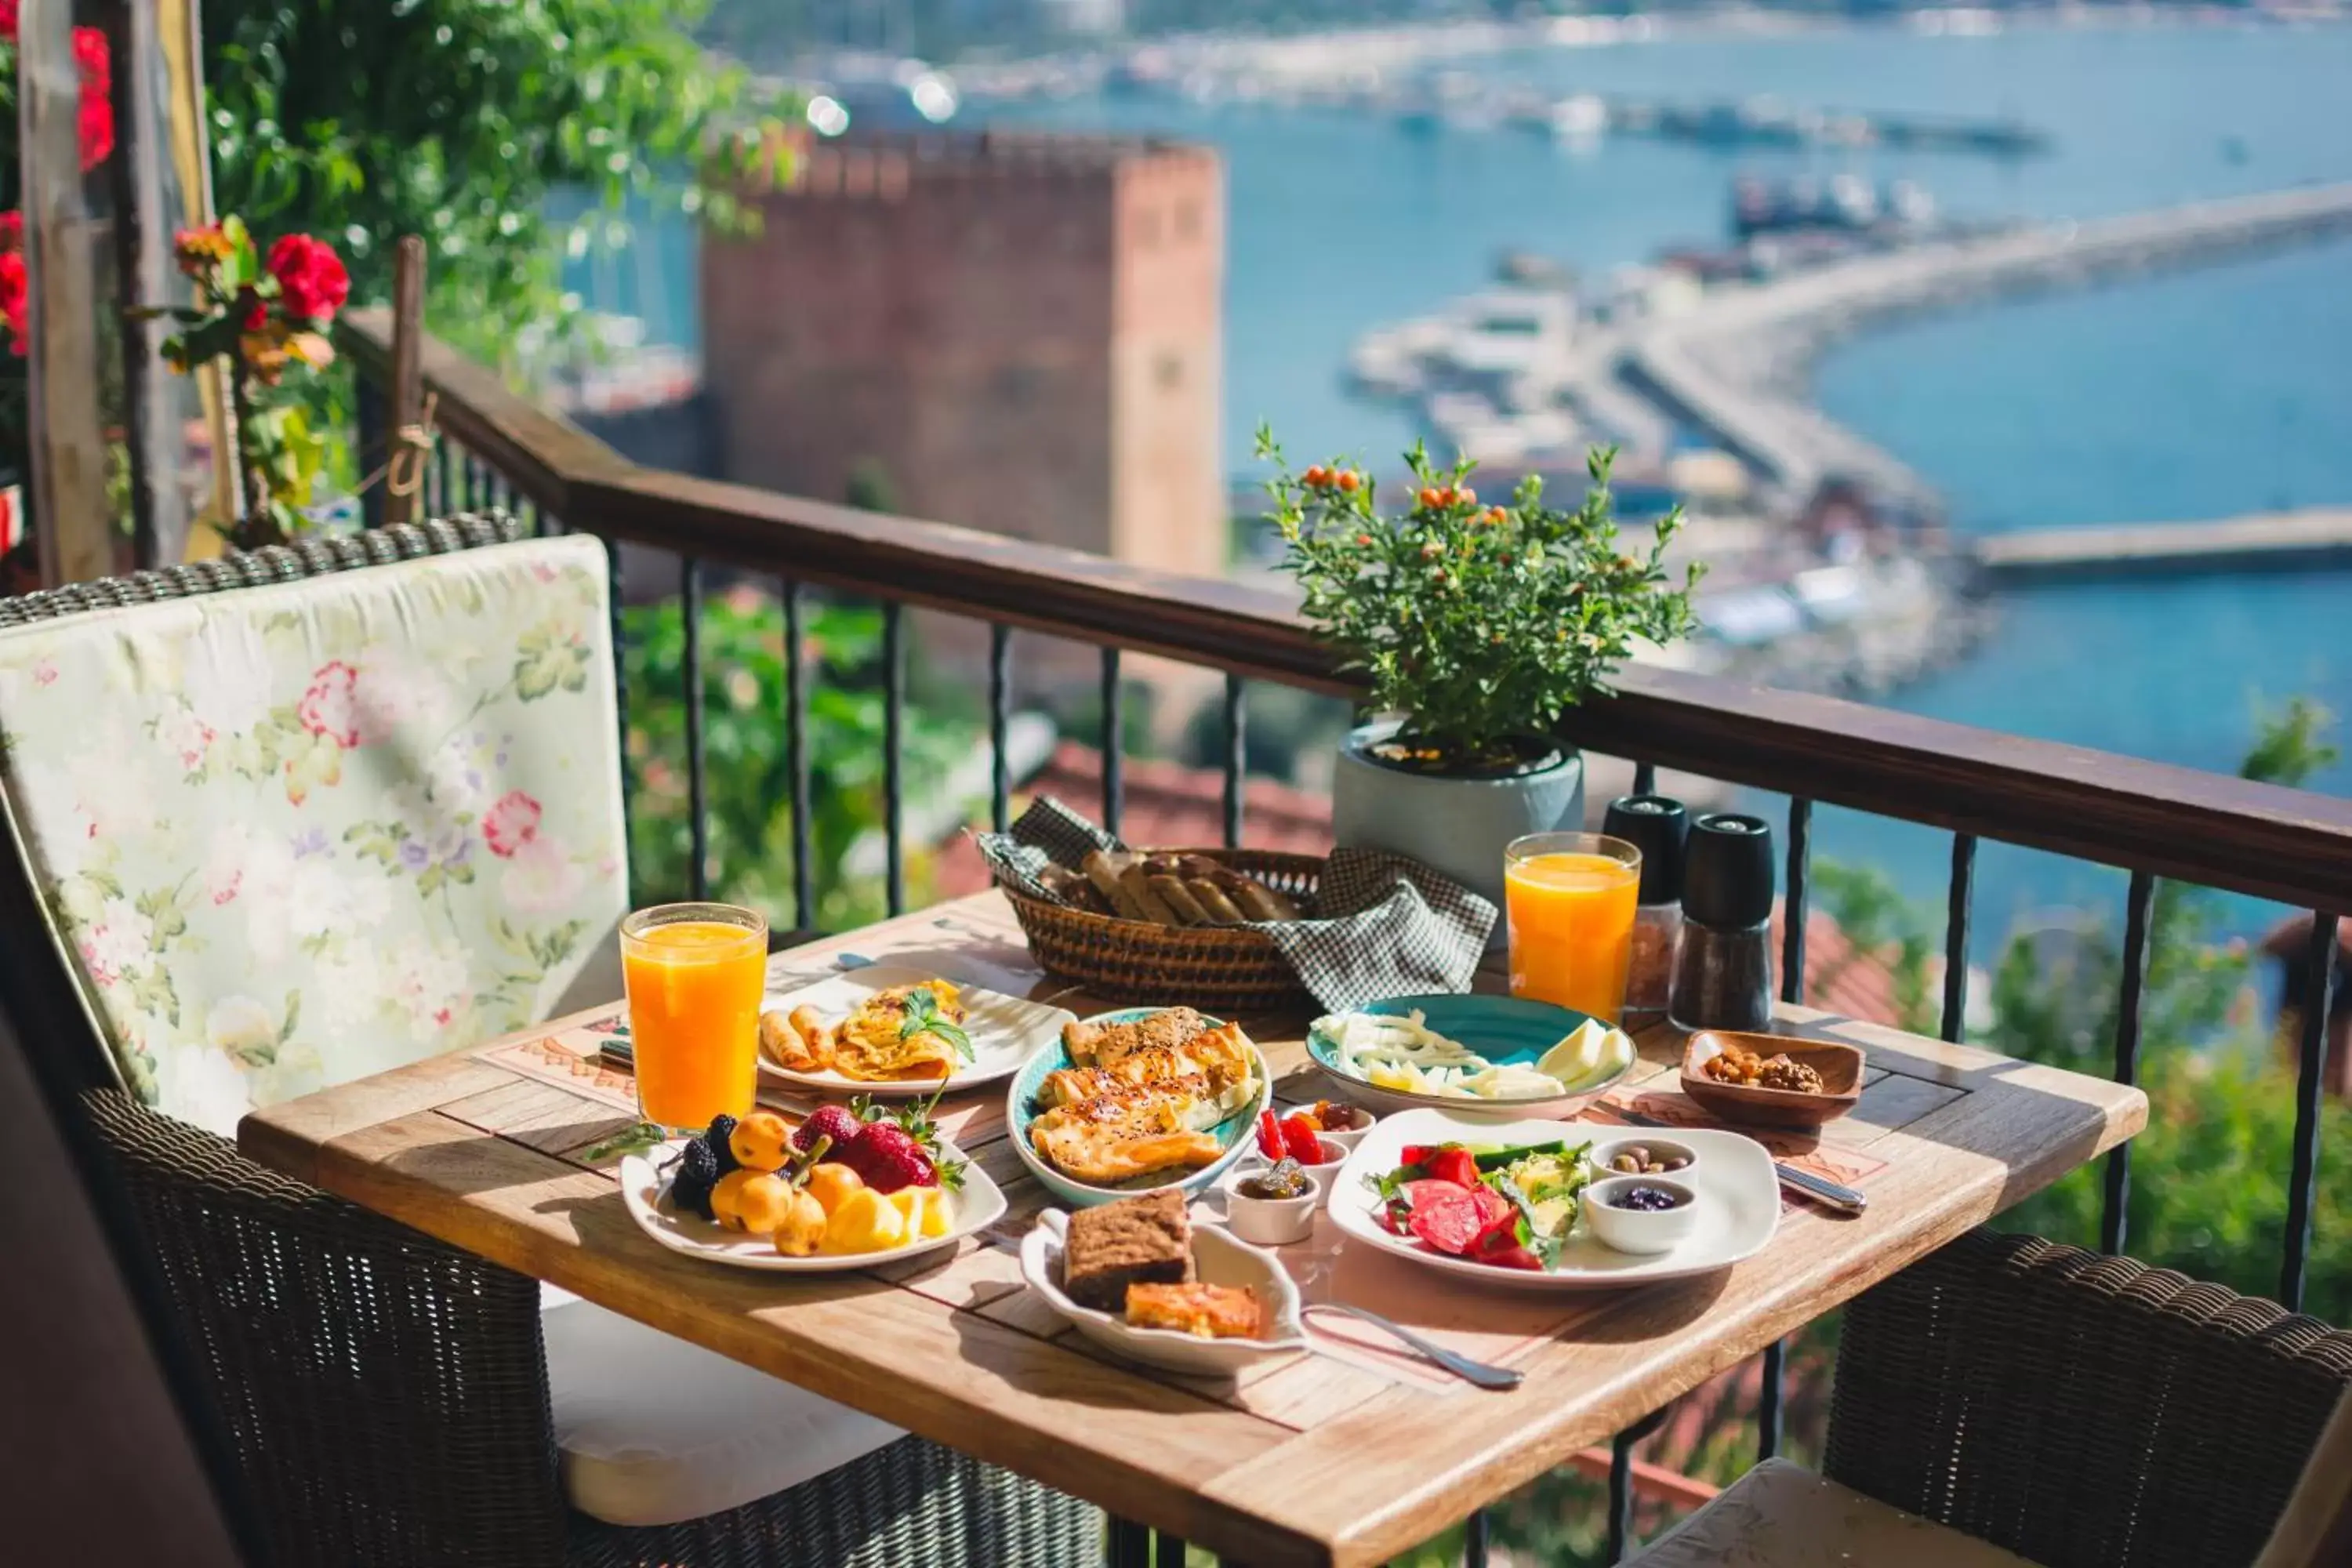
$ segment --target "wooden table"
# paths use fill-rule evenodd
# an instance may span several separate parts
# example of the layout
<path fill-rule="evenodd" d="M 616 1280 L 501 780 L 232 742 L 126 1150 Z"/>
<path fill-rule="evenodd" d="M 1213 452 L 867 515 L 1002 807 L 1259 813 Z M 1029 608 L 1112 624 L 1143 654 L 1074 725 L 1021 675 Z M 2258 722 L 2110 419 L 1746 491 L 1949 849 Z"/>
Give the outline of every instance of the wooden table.
<path fill-rule="evenodd" d="M 2132 1088 L 1790 1006 L 1786 1026 L 1863 1045 L 1870 1065 L 1858 1108 L 1826 1130 L 1825 1150 L 1886 1163 L 1865 1179 L 1869 1212 L 1849 1220 L 1797 1205 L 1765 1253 L 1710 1279 L 1570 1298 L 1496 1297 L 1495 1311 L 1543 1312 L 1551 1331 L 1518 1345 L 1526 1383 L 1506 1394 L 1406 1384 L 1328 1355 L 1303 1356 L 1224 1386 L 1117 1365 L 1090 1352 L 1025 1293 L 1009 1249 L 969 1240 L 946 1259 L 814 1279 L 730 1270 L 669 1253 L 640 1234 L 626 1216 L 611 1172 L 583 1156 L 629 1120 L 607 1104 L 467 1051 L 256 1111 L 239 1132 L 254 1159 L 725 1355 L 1257 1568 L 1378 1563 L 1465 1517 L 2127 1138 L 2145 1125 L 2146 1098 Z M 1083 1013 L 1114 1005 L 1038 973 L 1003 900 L 989 893 L 777 956 L 781 973 L 821 978 L 848 954 L 988 966 L 1012 984 Z M 1004 1187 L 1019 1216 L 1044 1205 L 1004 1137 L 1001 1089 L 941 1107 L 943 1123 Z M 1286 1087 L 1311 1098 L 1301 1016 L 1244 1019 Z M 1645 1032 L 1631 1083 L 1670 1089 L 1681 1038 L 1666 1026 Z M 617 1010 L 609 1006 L 512 1037 L 529 1043 Z"/>

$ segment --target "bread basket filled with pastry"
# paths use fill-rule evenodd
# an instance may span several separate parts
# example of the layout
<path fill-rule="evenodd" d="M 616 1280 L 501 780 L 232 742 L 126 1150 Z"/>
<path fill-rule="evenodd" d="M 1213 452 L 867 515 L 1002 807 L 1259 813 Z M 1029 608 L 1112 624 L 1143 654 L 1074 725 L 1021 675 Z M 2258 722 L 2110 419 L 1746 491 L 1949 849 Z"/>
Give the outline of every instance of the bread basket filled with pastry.
<path fill-rule="evenodd" d="M 1311 913 L 1323 861 L 1319 858 L 1268 851 L 1207 849 L 1113 850 L 1090 849 L 1075 868 L 1048 862 L 1028 881 L 999 878 L 1038 962 L 1048 970 L 1143 1003 L 1192 1003 L 1213 1010 L 1238 1012 L 1297 1003 L 1306 993 L 1263 923 L 1295 921 Z"/>
<path fill-rule="evenodd" d="M 1479 895 L 1407 858 L 1362 847 L 1338 847 L 1328 858 L 1248 848 L 1139 848 L 1126 846 L 1052 796 L 1038 796 L 1005 832 L 975 834 L 977 847 L 1044 968 L 1126 1002 L 1188 1005 L 1231 1016 L 1282 1008 L 1310 999 L 1328 1011 L 1353 1008 L 1385 996 L 1465 990 L 1483 958 L 1498 910 Z"/>

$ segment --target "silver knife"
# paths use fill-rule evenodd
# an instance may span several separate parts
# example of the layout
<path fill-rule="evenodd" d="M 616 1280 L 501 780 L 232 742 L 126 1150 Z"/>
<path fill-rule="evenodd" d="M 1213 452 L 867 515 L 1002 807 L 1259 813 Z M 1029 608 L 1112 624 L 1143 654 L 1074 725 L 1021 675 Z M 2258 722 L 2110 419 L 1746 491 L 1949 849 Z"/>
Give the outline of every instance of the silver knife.
<path fill-rule="evenodd" d="M 1844 1185 L 1775 1160 L 1773 1167 L 1780 1183 L 1846 1215 L 1856 1215 L 1867 1208 L 1867 1195 L 1857 1189 Z M 1675 1124 L 1611 1105 L 1607 1110 L 1632 1124 L 1668 1131 L 1682 1131 Z"/>

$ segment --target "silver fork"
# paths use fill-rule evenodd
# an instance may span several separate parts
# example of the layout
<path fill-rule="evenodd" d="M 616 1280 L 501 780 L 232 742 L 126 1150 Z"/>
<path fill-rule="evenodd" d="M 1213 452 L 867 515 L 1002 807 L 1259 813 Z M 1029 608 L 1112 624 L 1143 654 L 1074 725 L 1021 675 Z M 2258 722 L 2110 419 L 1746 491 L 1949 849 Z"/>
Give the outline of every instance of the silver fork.
<path fill-rule="evenodd" d="M 1516 1387 L 1524 1380 L 1523 1372 L 1480 1362 L 1457 1353 L 1372 1311 L 1345 1303 L 1328 1300 L 1307 1304 L 1305 1311 L 1335 1311 L 1359 1319 L 1385 1331 L 1425 1358 L 1481 1388 L 1502 1391 Z"/>

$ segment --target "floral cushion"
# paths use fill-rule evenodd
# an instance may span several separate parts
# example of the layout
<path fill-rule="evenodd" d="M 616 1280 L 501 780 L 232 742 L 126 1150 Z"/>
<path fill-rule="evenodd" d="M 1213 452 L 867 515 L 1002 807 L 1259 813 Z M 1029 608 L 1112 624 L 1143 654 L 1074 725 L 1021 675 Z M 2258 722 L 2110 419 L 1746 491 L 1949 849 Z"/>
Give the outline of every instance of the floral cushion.
<path fill-rule="evenodd" d="M 547 1016 L 625 913 L 626 891 L 604 552 L 593 539 L 571 537 L 486 547 L 289 584 L 99 611 L 0 632 L 0 780 L 51 910 L 131 1089 L 170 1114 L 224 1133 L 248 1110 L 471 1044 Z"/>

